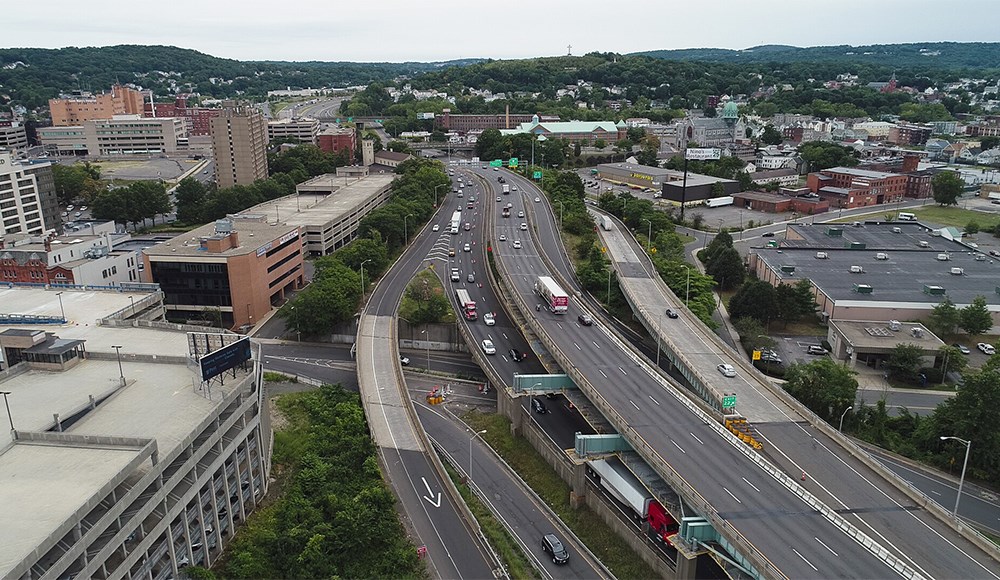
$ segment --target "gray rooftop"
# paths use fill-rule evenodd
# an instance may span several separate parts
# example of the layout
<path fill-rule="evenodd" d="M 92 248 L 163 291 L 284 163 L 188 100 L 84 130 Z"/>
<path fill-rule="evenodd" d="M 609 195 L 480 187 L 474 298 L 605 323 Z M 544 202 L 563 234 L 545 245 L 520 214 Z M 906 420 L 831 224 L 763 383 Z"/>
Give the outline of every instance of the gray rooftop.
<path fill-rule="evenodd" d="M 937 352 L 945 343 L 919 323 L 907 322 L 900 325 L 899 330 L 893 331 L 885 323 L 868 321 L 856 321 L 834 320 L 829 323 L 836 327 L 851 346 L 869 352 L 876 351 L 889 352 L 899 344 L 906 344 L 916 346 L 926 352 Z M 919 335 L 910 331 L 914 328 L 921 328 Z"/>
<path fill-rule="evenodd" d="M 922 249 L 919 242 L 927 242 L 930 248 L 922 248 L 928 251 L 969 251 L 968 247 L 932 234 L 930 229 L 915 222 L 896 222 L 880 224 L 865 222 L 860 228 L 847 223 L 829 223 L 810 225 L 805 224 L 791 225 L 786 228 L 785 238 L 782 242 L 782 247 L 791 247 L 825 249 L 843 249 L 852 242 L 864 243 L 867 250 L 909 250 Z M 841 232 L 840 236 L 830 235 L 833 228 Z M 893 232 L 898 227 L 899 233 Z"/>
<path fill-rule="evenodd" d="M 309 228 L 323 227 L 341 220 L 346 214 L 390 184 L 397 175 L 390 173 L 372 173 L 360 179 L 340 177 L 330 174 L 320 176 L 300 185 L 312 185 L 307 191 L 319 191 L 315 188 L 329 186 L 323 197 L 308 196 L 297 200 L 295 195 L 287 196 L 255 206 L 246 212 L 263 213 L 269 216 L 276 216 L 284 224 Z"/>
<path fill-rule="evenodd" d="M 216 237 L 216 224 L 213 222 L 177 236 L 169 241 L 151 246 L 143 250 L 144 255 L 155 256 L 196 256 L 202 258 L 237 256 L 255 253 L 258 249 L 272 242 L 292 230 L 293 226 L 286 223 L 275 223 L 275 213 L 266 214 L 262 211 L 247 210 L 237 216 L 229 218 L 233 220 L 232 231 L 237 233 L 239 245 L 221 252 L 210 252 L 202 247 L 201 239 Z"/>
<path fill-rule="evenodd" d="M 847 167 L 835 167 L 822 171 L 827 171 L 833 173 L 846 174 L 861 178 L 872 179 L 882 179 L 899 175 L 898 173 L 891 173 Z"/>
<path fill-rule="evenodd" d="M 683 173 L 673 170 L 637 164 L 627 163 L 613 163 L 611 164 L 599 164 L 597 168 L 599 172 L 623 173 L 630 173 L 632 172 L 655 176 L 676 178 Z"/>

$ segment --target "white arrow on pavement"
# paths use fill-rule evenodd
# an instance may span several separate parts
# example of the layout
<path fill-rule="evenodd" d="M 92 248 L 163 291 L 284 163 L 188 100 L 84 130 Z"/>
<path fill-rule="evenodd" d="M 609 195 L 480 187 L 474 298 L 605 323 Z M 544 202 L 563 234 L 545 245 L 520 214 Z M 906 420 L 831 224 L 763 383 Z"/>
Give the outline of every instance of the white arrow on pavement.
<path fill-rule="evenodd" d="M 421 477 L 427 491 L 428 495 L 423 497 L 423 499 L 427 500 L 430 504 L 437 508 L 440 508 L 441 502 L 441 494 L 442 493 L 438 492 L 436 501 L 430 498 L 434 497 L 434 493 L 425 478 Z"/>

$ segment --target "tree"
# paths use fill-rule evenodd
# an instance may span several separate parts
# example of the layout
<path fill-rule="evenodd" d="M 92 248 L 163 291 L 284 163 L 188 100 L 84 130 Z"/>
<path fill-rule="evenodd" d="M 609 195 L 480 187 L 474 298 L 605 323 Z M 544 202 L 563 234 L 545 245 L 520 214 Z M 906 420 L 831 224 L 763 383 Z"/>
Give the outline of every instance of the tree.
<path fill-rule="evenodd" d="M 768 283 L 760 280 L 748 280 L 739 289 L 730 299 L 728 306 L 731 318 L 735 320 L 745 317 L 751 317 L 765 324 L 775 315 L 776 307 L 775 288 Z"/>
<path fill-rule="evenodd" d="M 783 141 L 783 134 L 780 132 L 771 125 L 766 125 L 761 135 L 761 140 L 764 144 L 771 145 L 780 145 Z"/>
<path fill-rule="evenodd" d="M 977 335 L 982 334 L 989 330 L 993 324 L 992 317 L 989 311 L 985 297 L 981 296 L 976 296 L 972 303 L 960 310 L 959 326 L 971 335 Z"/>
<path fill-rule="evenodd" d="M 856 398 L 858 383 L 854 377 L 857 373 L 828 358 L 804 364 L 793 364 L 788 367 L 785 376 L 786 381 L 785 388 L 789 393 L 823 419 L 829 422 L 840 415 L 847 407 L 853 405 Z"/>
<path fill-rule="evenodd" d="M 775 302 L 776 312 L 774 318 L 782 321 L 785 326 L 798 321 L 807 316 L 813 315 L 819 307 L 815 300 L 811 282 L 807 279 L 803 279 L 793 284 L 780 284 L 775 289 Z"/>
<path fill-rule="evenodd" d="M 719 255 L 723 250 L 733 248 L 735 243 L 730 233 L 723 228 L 712 240 L 700 256 L 701 260 L 707 265 L 711 263 L 717 255 Z"/>
<path fill-rule="evenodd" d="M 944 345 L 939 350 L 938 357 L 941 361 L 942 373 L 952 372 L 962 374 L 968 366 L 968 358 L 964 356 L 958 348 L 948 345 Z"/>
<path fill-rule="evenodd" d="M 126 211 L 130 221 L 136 223 L 151 218 L 155 226 L 155 216 L 170 212 L 172 205 L 163 183 L 159 181 L 137 181 L 131 183 L 125 190 Z"/>
<path fill-rule="evenodd" d="M 601 138 L 599 138 L 594 141 L 594 147 L 598 149 L 604 149 L 607 145 L 606 141 Z"/>
<path fill-rule="evenodd" d="M 970 220 L 964 229 L 964 233 L 970 235 L 974 235 L 980 232 L 980 227 L 978 223 L 974 220 Z"/>
<path fill-rule="evenodd" d="M 886 363 L 886 367 L 891 376 L 909 382 L 915 382 L 922 363 L 922 350 L 918 346 L 910 344 L 899 343 L 890 352 Z"/>
<path fill-rule="evenodd" d="M 963 377 L 963 385 L 952 398 L 948 399 L 937 408 L 926 426 L 918 432 L 919 442 L 922 448 L 935 452 L 938 465 L 961 465 L 966 446 L 951 442 L 940 442 L 940 436 L 953 436 L 975 441 L 971 448 L 969 462 L 970 473 L 973 478 L 988 481 L 1000 481 L 1000 430 L 989 428 L 995 421 L 996 410 L 1000 405 L 1000 369 L 985 366 L 981 371 L 965 373 Z"/>
<path fill-rule="evenodd" d="M 775 341 L 765 334 L 767 329 L 756 319 L 748 317 L 737 319 L 733 324 L 737 331 L 744 346 L 750 351 L 757 350 L 761 348 L 771 348 L 775 345 Z"/>
<path fill-rule="evenodd" d="M 713 277 L 721 290 L 729 290 L 740 285 L 746 277 L 747 271 L 739 252 L 734 248 L 730 247 L 722 250 L 714 257 L 706 268 L 706 273 Z"/>
<path fill-rule="evenodd" d="M 931 313 L 928 318 L 927 325 L 932 332 L 943 339 L 954 334 L 960 322 L 961 316 L 960 312 L 950 298 L 946 297 L 940 303 L 933 308 Z"/>
<path fill-rule="evenodd" d="M 858 164 L 858 160 L 855 156 L 854 150 L 837 144 L 818 141 L 803 143 L 798 149 L 801 157 L 808 162 L 810 171 L 817 171 L 837 166 L 851 167 Z"/>
<path fill-rule="evenodd" d="M 478 156 L 482 159 L 488 160 L 501 159 L 505 159 L 506 141 L 498 129 L 485 129 L 477 139 L 475 149 Z"/>
<path fill-rule="evenodd" d="M 957 205 L 957 201 L 964 187 L 964 183 L 960 176 L 955 172 L 951 171 L 946 171 L 936 174 L 932 179 L 933 198 L 940 206 Z"/>
<path fill-rule="evenodd" d="M 713 183 L 710 189 L 710 198 L 716 198 L 721 197 L 725 195 L 725 187 L 723 183 L 718 181 Z"/>
<path fill-rule="evenodd" d="M 202 205 L 207 192 L 205 185 L 193 177 L 186 177 L 180 181 L 175 191 L 175 195 L 178 221 L 187 224 L 197 223 L 201 217 Z"/>

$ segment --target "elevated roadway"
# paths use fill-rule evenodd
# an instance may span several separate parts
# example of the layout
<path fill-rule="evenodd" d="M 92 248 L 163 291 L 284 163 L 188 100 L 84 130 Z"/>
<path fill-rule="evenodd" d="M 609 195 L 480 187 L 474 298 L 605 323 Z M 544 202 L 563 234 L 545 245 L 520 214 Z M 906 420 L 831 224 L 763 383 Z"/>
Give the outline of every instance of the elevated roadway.
<path fill-rule="evenodd" d="M 907 577 L 920 575 L 905 562 L 881 549 L 873 540 L 770 463 L 738 441 L 600 324 L 582 329 L 575 322 L 581 304 L 574 300 L 567 316 L 534 312 L 538 298 L 532 292 L 536 275 L 551 273 L 534 240 L 519 229 L 520 220 L 498 218 L 493 224 L 493 252 L 502 277 L 534 331 L 590 399 L 655 470 L 686 499 L 687 507 L 708 519 L 730 545 L 760 577 L 866 577 L 891 575 L 894 570 Z M 522 197 L 510 195 L 514 212 L 524 210 L 538 192 L 521 187 Z M 521 250 L 497 241 L 500 232 L 523 243 Z M 496 193 L 495 174 L 483 172 Z"/>
<path fill-rule="evenodd" d="M 942 508 L 896 477 L 857 446 L 840 435 L 772 383 L 691 314 L 657 274 L 640 246 L 617 219 L 610 231 L 599 230 L 623 291 L 637 316 L 692 383 L 701 384 L 703 392 L 714 393 L 716 403 L 721 393 L 736 393 L 738 411 L 752 422 L 757 438 L 764 443 L 763 453 L 787 474 L 807 474 L 803 486 L 920 573 L 928 577 L 999 577 L 995 552 L 982 549 L 986 539 L 975 537 L 975 530 L 951 518 Z M 726 378 L 714 369 L 720 363 L 732 364 L 738 371 L 737 377 Z M 663 314 L 668 307 L 681 315 L 675 320 Z"/>

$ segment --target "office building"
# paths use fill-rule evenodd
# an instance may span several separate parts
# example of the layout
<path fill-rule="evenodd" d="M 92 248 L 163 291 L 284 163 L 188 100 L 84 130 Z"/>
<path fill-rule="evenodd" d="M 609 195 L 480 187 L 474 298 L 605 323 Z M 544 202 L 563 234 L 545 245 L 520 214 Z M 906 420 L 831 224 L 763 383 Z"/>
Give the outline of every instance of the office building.
<path fill-rule="evenodd" d="M 10 153 L 0 152 L 0 236 L 18 233 L 40 235 L 45 232 L 46 226 L 43 218 L 41 198 L 36 176 L 26 171 L 24 165 L 16 161 Z"/>
<path fill-rule="evenodd" d="M 6 149 L 16 154 L 28 150 L 28 141 L 25 126 L 17 122 L 9 122 L 0 123 L 0 150 Z"/>
<path fill-rule="evenodd" d="M 155 154 L 162 153 L 171 154 L 187 148 L 188 143 L 184 120 L 176 118 L 146 118 L 139 115 L 118 115 L 108 119 L 87 120 L 81 126 L 50 127 L 38 129 L 39 139 L 44 147 L 61 155 L 88 155 L 104 157 Z"/>
<path fill-rule="evenodd" d="M 173 103 L 163 103 L 145 102 L 144 107 L 144 117 L 164 117 L 169 118 L 173 117 L 183 119 L 185 123 L 187 136 L 210 136 L 211 119 L 220 115 L 222 111 L 218 108 L 200 107 L 191 107 L 187 105 L 187 95 L 178 95 Z"/>
<path fill-rule="evenodd" d="M 509 109 L 503 114 L 452 114 L 450 109 L 443 109 L 441 114 L 434 117 L 435 125 L 446 131 L 455 131 L 461 133 L 472 131 L 481 131 L 487 129 L 513 129 L 524 123 L 531 123 L 535 118 L 544 123 L 559 122 L 559 116 L 541 116 L 529 114 L 510 114 Z"/>
<path fill-rule="evenodd" d="M 165 296 L 164 300 L 168 318 L 174 321 L 201 320 L 218 316 L 226 329 L 247 328 L 257 323 L 275 306 L 285 302 L 287 292 L 303 287 L 303 242 L 298 225 L 268 222 L 275 214 L 249 210 L 201 227 L 144 250 L 145 271 L 150 281 L 159 285 Z"/>
<path fill-rule="evenodd" d="M 317 144 L 317 136 L 320 132 L 320 122 L 315 119 L 304 118 L 300 119 L 281 119 L 268 121 L 267 126 L 268 142 L 272 142 L 276 140 L 281 140 L 285 142 L 295 142 L 313 144 Z"/>
<path fill-rule="evenodd" d="M 112 230 L 95 235 L 78 235 L 56 236 L 52 234 L 41 236 L 14 234 L 0 237 L 0 282 L 16 282 L 92 286 L 112 286 L 141 282 L 138 264 L 139 257 L 136 252 L 115 250 L 115 236 Z"/>
<path fill-rule="evenodd" d="M 95 95 L 85 92 L 77 92 L 70 95 L 49 100 L 49 107 L 53 126 L 71 126 L 82 125 L 85 121 L 103 119 L 109 119 L 116 115 L 142 115 L 144 96 L 142 92 L 119 85 L 114 85 L 109 93 Z"/>
<path fill-rule="evenodd" d="M 220 116 L 211 119 L 211 134 L 217 184 L 221 188 L 250 184 L 257 180 L 266 178 L 268 174 L 266 150 L 267 144 L 267 132 L 266 123 L 260 110 L 245 103 L 238 104 L 227 100 Z"/>
<path fill-rule="evenodd" d="M 316 143 L 321 150 L 328 153 L 338 153 L 343 150 L 347 151 L 349 163 L 353 161 L 356 147 L 356 130 L 352 127 L 329 127 L 320 131 L 316 138 Z"/>
<path fill-rule="evenodd" d="M 43 222 L 47 231 L 60 230 L 62 226 L 61 212 L 55 184 L 54 174 L 51 161 L 37 159 L 35 160 L 24 160 L 20 162 L 25 175 L 30 175 L 35 178 L 39 201 L 41 208 Z"/>
<path fill-rule="evenodd" d="M 34 578 L 144 578 L 152 580 L 179 579 L 185 566 L 213 566 L 237 529 L 268 492 L 272 443 L 267 400 L 261 387 L 258 350 L 250 351 L 251 359 L 207 383 L 199 371 L 199 358 L 242 337 L 217 331 L 184 332 L 162 322 L 162 295 L 157 291 L 115 292 L 68 289 L 61 291 L 0 287 L 0 300 L 6 312 L 33 314 L 40 322 L 0 326 L 0 350 L 9 367 L 0 377 L 0 389 L 7 393 L 13 429 L 0 431 L 0 546 L 0 577 L 20 580 Z"/>
<path fill-rule="evenodd" d="M 512 129 L 502 129 L 501 133 L 505 135 L 514 135 L 524 133 L 529 133 L 537 137 L 543 136 L 547 139 L 560 139 L 573 143 L 590 146 L 599 141 L 611 145 L 626 137 L 627 128 L 623 120 L 616 123 L 612 121 L 597 122 L 585 121 L 557 122 L 542 121 L 540 117 L 536 115 L 528 122 L 522 123 Z"/>

